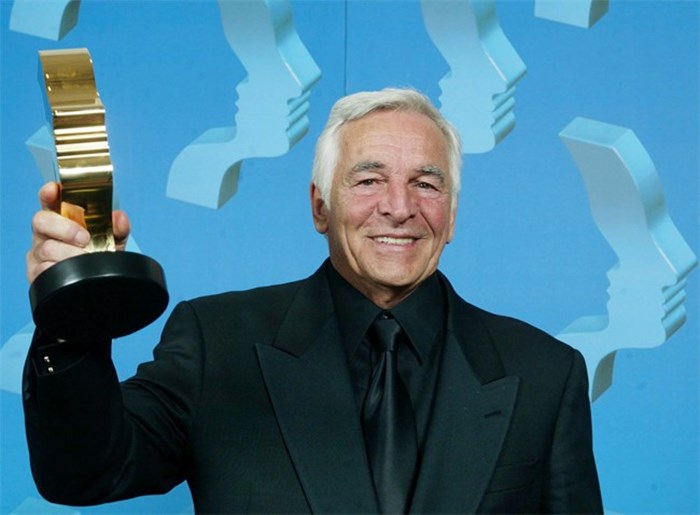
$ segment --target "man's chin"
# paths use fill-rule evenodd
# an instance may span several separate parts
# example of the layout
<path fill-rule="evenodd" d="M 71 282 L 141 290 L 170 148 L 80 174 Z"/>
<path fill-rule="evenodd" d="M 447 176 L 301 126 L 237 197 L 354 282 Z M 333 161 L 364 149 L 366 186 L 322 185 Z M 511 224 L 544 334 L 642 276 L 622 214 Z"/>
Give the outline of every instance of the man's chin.
<path fill-rule="evenodd" d="M 422 280 L 422 277 L 418 278 L 413 277 L 412 274 L 395 269 L 380 273 L 376 273 L 377 271 L 370 277 L 370 283 L 375 285 L 380 288 L 394 291 L 398 293 L 404 293 L 412 291 Z"/>

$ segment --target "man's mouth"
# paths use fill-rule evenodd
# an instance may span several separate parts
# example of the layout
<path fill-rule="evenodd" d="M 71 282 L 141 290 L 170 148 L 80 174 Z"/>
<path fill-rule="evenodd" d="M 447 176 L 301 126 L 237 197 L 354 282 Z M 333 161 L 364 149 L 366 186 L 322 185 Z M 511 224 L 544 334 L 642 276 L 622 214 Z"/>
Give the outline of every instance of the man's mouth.
<path fill-rule="evenodd" d="M 378 236 L 373 239 L 379 243 L 394 245 L 409 245 L 415 241 L 415 238 L 405 237 Z"/>

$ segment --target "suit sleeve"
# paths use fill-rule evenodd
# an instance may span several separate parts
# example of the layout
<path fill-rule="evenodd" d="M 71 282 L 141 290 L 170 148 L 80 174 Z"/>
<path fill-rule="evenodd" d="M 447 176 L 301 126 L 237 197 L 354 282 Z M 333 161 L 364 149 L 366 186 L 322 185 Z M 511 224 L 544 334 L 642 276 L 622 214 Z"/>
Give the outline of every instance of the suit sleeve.
<path fill-rule="evenodd" d="M 574 351 L 574 358 L 561 400 L 545 476 L 543 495 L 543 511 L 550 513 L 603 513 L 603 509 L 597 472 L 593 453 L 590 403 L 588 395 L 588 382 L 584 359 L 578 351 Z"/>
<path fill-rule="evenodd" d="M 107 342 L 92 342 L 80 357 L 65 368 L 48 373 L 39 369 L 36 358 L 39 337 L 35 336 L 25 367 L 23 389 L 26 428 L 32 472 L 40 493 L 51 502 L 76 505 L 96 504 L 147 494 L 161 493 L 169 490 L 186 478 L 189 458 L 189 435 L 197 404 L 202 358 L 201 332 L 192 308 L 183 303 L 177 307 L 166 324 L 161 341 L 154 351 L 154 360 L 139 367 L 136 376 L 120 385 L 111 358 L 111 344 Z"/>

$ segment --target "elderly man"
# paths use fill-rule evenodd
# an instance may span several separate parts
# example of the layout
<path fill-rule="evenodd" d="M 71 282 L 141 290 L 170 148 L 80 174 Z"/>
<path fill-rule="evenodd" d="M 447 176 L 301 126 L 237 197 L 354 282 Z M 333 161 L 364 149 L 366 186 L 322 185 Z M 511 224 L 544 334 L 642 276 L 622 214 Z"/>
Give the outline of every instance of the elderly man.
<path fill-rule="evenodd" d="M 549 512 L 566 513 L 603 511 L 592 448 L 585 365 L 578 352 L 523 322 L 485 312 L 461 300 L 437 268 L 441 252 L 453 235 L 462 156 L 457 134 L 425 97 L 412 90 L 389 89 L 347 96 L 336 103 L 318 143 L 310 192 L 314 226 L 327 237 L 330 257 L 310 278 L 292 283 L 196 299 L 177 306 L 166 325 L 152 361 L 141 365 L 135 376 L 119 385 L 110 357 L 110 342 L 62 342 L 38 331 L 30 351 L 25 376 L 25 407 L 32 468 L 40 493 L 53 502 L 87 505 L 164 491 L 187 480 L 197 513 L 255 512 L 384 513 Z M 51 211 L 57 201 L 57 185 L 49 184 L 39 192 L 43 209 L 33 218 L 34 240 L 27 259 L 29 280 L 56 261 L 81 253 L 88 236 L 82 228 Z M 130 229 L 125 214 L 115 213 L 115 232 L 123 243 Z"/>

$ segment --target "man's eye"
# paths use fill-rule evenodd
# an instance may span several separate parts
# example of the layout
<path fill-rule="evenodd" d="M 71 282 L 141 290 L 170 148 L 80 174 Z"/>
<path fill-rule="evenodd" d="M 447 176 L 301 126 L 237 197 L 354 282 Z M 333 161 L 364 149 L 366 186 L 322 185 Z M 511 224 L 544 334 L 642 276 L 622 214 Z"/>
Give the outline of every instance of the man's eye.
<path fill-rule="evenodd" d="M 359 183 L 357 184 L 364 186 L 371 186 L 376 184 L 377 180 L 375 179 L 366 179 L 359 181 Z"/>
<path fill-rule="evenodd" d="M 437 190 L 436 186 L 428 182 L 422 181 L 421 181 L 417 183 L 418 188 L 423 189 Z"/>

